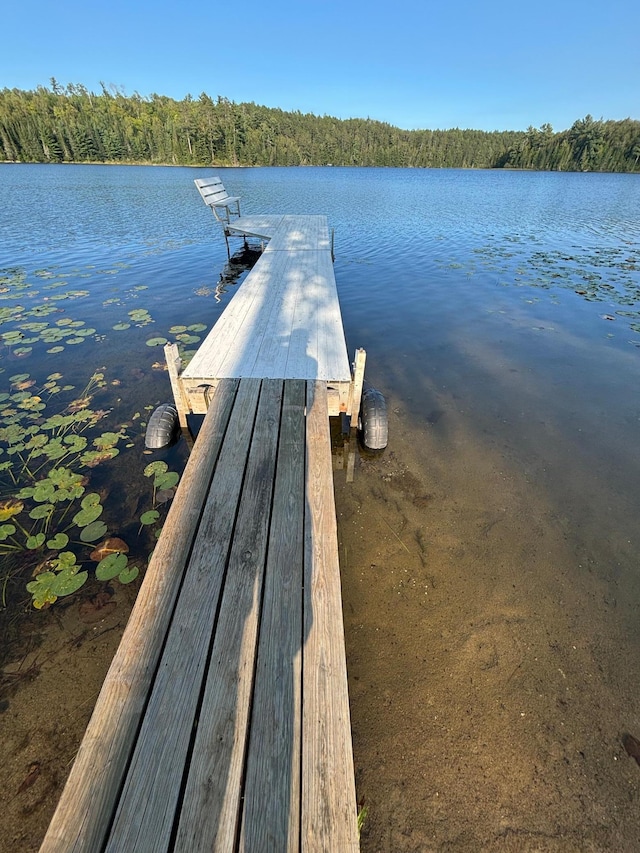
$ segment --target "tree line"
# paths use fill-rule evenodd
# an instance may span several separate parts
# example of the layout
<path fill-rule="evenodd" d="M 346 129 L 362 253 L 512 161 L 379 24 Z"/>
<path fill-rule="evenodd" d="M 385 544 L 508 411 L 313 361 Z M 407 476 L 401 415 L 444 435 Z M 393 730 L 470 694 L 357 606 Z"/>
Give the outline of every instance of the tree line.
<path fill-rule="evenodd" d="M 629 118 L 622 121 L 595 120 L 589 115 L 575 122 L 570 129 L 555 133 L 549 123 L 526 131 L 485 131 L 462 129 L 405 131 L 386 123 L 367 119 L 345 119 L 284 111 L 251 103 L 236 103 L 223 97 L 212 98 L 205 93 L 179 101 L 160 95 L 126 95 L 120 88 L 103 84 L 98 94 L 79 84 L 60 85 L 53 77 L 48 87 L 25 90 L 3 88 L 0 92 L 0 162 L 48 162 L 160 163 L 187 165 L 324 165 L 483 168 L 640 172 L 640 122 Z"/>

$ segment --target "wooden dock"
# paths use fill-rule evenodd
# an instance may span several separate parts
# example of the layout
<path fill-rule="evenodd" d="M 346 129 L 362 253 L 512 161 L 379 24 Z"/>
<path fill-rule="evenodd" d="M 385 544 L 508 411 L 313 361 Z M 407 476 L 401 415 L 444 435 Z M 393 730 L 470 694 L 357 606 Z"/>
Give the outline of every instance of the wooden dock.
<path fill-rule="evenodd" d="M 326 383 L 328 393 L 328 413 L 333 416 L 344 413 L 357 416 L 364 372 L 364 350 L 357 353 L 358 368 L 353 375 L 348 357 L 333 267 L 331 242 L 326 216 L 312 215 L 284 216 L 244 216 L 225 227 L 232 233 L 269 240 L 264 252 L 184 371 L 180 371 L 175 344 L 166 350 L 174 394 L 184 426 L 188 412 L 203 414 L 207 408 L 207 396 L 222 378 L 298 378 Z"/>
<path fill-rule="evenodd" d="M 343 346 L 327 347 L 328 328 L 311 315 L 308 305 L 319 300 L 331 317 L 326 293 L 310 272 L 326 248 L 301 247 L 300 229 L 293 229 L 294 248 L 268 248 L 259 262 L 257 276 L 244 282 L 192 363 L 182 374 L 174 364 L 173 385 L 187 401 L 204 400 L 206 414 L 120 645 L 106 679 L 69 778 L 41 849 L 42 853 L 247 851 L 351 852 L 359 849 L 328 412 L 344 398 L 344 411 L 356 394 L 353 377 L 344 375 Z M 242 308 L 248 328 L 257 333 L 259 318 L 291 314 L 306 343 L 267 334 L 256 349 L 254 334 L 244 334 L 234 356 L 230 330 Z M 263 219 L 258 236 L 288 239 L 281 222 Z M 222 369 L 237 375 L 216 375 L 209 366 L 222 355 Z M 194 395 L 191 380 L 211 390 Z M 325 239 L 322 221 L 314 222 L 320 240 Z M 242 293 L 247 284 L 263 295 Z M 306 294 L 312 301 L 296 313 Z M 220 355 L 218 335 L 227 342 Z M 298 288 L 292 311 L 286 308 Z M 274 300 L 269 312 L 261 306 Z"/>

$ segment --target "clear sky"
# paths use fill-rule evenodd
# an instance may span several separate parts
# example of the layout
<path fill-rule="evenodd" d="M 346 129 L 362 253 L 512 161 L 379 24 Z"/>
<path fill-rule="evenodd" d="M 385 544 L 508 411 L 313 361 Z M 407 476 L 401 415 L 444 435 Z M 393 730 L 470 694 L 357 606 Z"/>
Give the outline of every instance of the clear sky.
<path fill-rule="evenodd" d="M 0 15 L 0 88 L 32 89 L 55 78 L 60 84 L 79 83 L 98 93 L 101 81 L 145 97 L 155 93 L 178 99 L 202 94 L 341 118 L 370 117 L 407 129 L 428 128 L 524 129 L 548 122 L 561 131 L 589 113 L 596 119 L 640 118 L 640 3 L 635 0 L 523 0 L 367 0 L 182 0 L 101 0 L 11 0 Z"/>

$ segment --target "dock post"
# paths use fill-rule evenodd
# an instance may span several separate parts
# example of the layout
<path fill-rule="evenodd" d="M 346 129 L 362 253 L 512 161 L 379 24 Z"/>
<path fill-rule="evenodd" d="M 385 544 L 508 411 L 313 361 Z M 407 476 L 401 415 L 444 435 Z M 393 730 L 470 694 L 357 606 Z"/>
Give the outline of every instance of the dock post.
<path fill-rule="evenodd" d="M 181 365 L 181 361 L 177 343 L 165 344 L 164 352 L 176 409 L 177 409 L 180 426 L 184 430 L 188 430 L 186 417 L 189 410 L 189 406 L 185 396 L 182 384 L 179 375 Z"/>
<path fill-rule="evenodd" d="M 356 352 L 353 367 L 353 372 L 349 395 L 349 402 L 348 411 L 351 417 L 351 427 L 356 428 L 358 424 L 358 420 L 362 394 L 366 357 L 366 352 L 363 348 L 359 348 Z"/>

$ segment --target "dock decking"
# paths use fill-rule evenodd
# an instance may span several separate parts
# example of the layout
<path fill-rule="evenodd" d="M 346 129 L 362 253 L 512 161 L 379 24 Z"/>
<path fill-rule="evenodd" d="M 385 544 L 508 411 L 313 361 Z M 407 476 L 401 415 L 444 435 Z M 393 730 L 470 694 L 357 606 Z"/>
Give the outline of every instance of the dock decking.
<path fill-rule="evenodd" d="M 350 730 L 326 388 L 323 382 L 244 379 L 222 381 L 213 398 L 131 616 L 43 846 L 43 853 L 78 851 L 264 851 L 357 851 L 355 787 Z"/>
<path fill-rule="evenodd" d="M 332 415 L 348 411 L 352 380 L 334 274 L 329 231 L 325 215 L 284 216 L 244 216 L 225 227 L 237 234 L 270 239 L 262 255 L 188 365 L 179 376 L 179 389 L 174 388 L 174 397 L 184 399 L 184 410 L 199 413 L 206 411 L 206 402 L 202 398 L 202 387 L 215 385 L 222 378 L 295 378 L 324 381 L 330 390 L 328 404 Z"/>

